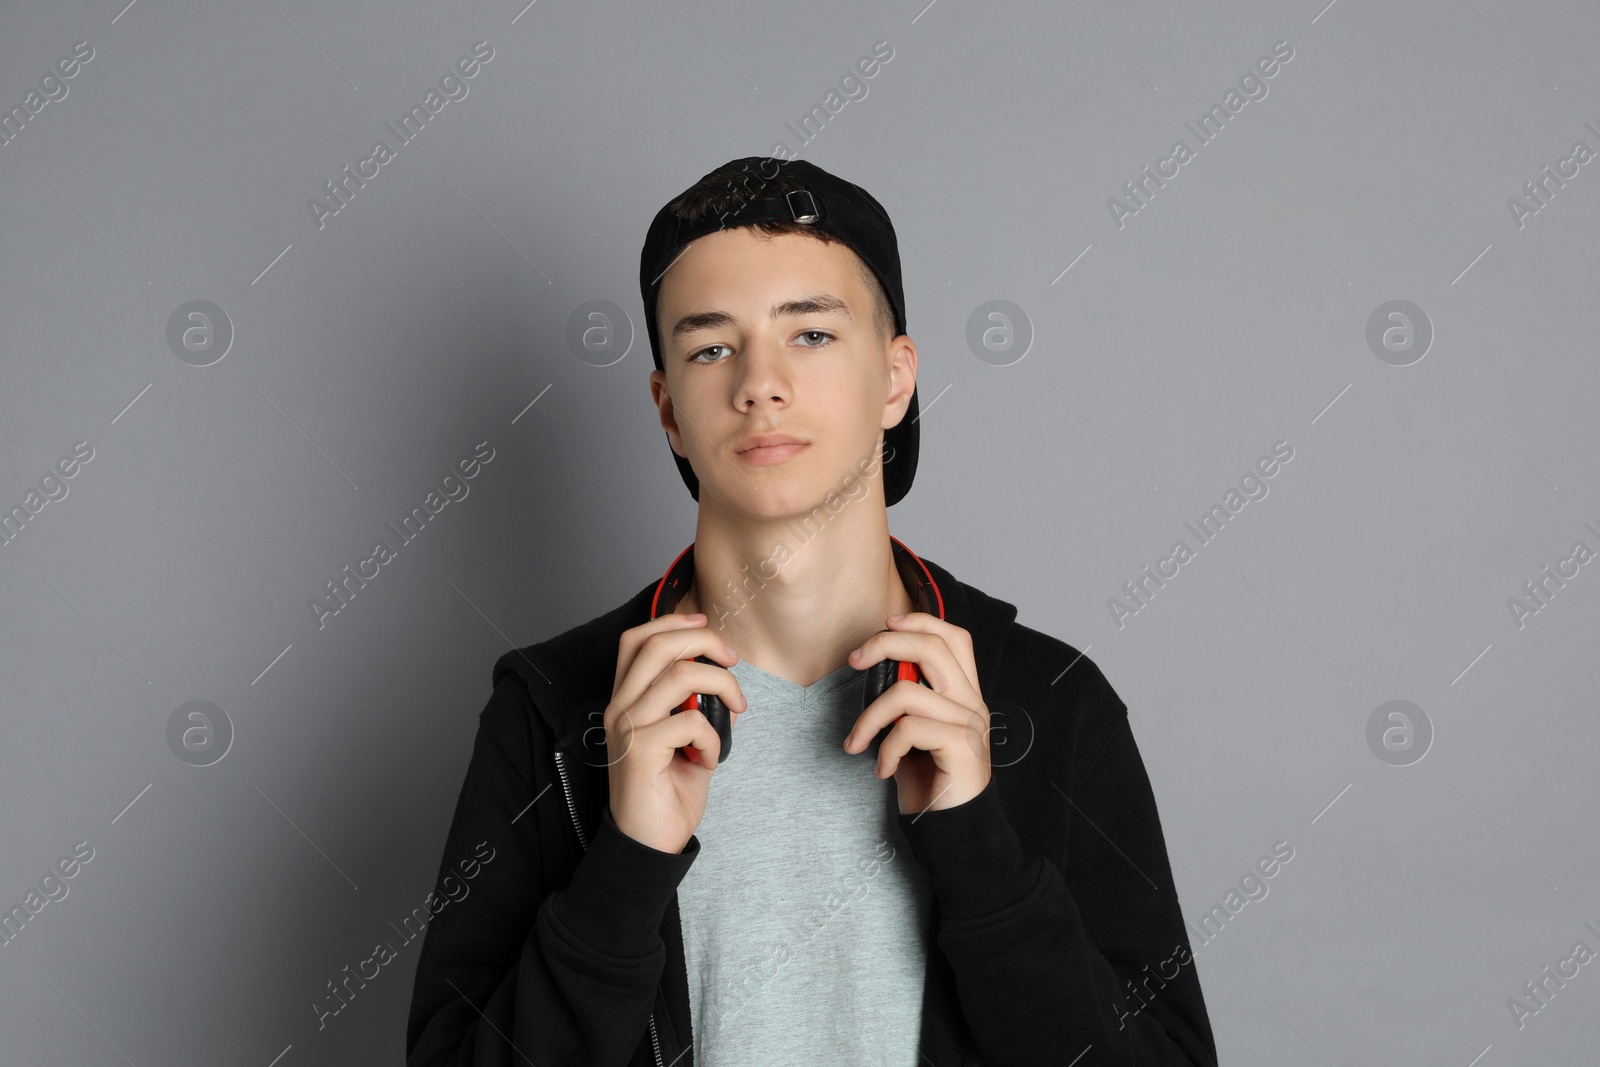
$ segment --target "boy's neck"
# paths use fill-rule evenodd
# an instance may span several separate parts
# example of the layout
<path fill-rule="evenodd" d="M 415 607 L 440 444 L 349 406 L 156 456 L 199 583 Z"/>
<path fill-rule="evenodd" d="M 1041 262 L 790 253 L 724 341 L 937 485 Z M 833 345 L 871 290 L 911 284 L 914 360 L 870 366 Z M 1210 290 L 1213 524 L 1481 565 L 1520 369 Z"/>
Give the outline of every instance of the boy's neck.
<path fill-rule="evenodd" d="M 680 614 L 705 613 L 709 627 L 731 645 L 744 661 L 800 685 L 809 685 L 846 665 L 849 652 L 886 626 L 885 616 L 913 611 L 915 607 L 896 570 L 885 510 L 862 501 L 829 516 L 826 526 L 787 521 L 756 527 L 744 522 L 721 522 L 702 507 L 694 544 L 694 582 L 675 610 Z"/>

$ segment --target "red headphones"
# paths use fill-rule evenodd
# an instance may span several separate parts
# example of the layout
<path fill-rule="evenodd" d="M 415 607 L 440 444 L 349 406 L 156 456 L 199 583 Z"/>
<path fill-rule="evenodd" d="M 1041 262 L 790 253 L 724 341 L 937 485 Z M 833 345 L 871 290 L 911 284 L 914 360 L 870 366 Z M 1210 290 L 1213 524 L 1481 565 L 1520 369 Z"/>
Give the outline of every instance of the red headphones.
<path fill-rule="evenodd" d="M 943 620 L 945 616 L 943 598 L 927 566 L 901 542 L 891 535 L 891 547 L 896 569 L 917 611 L 925 612 Z M 651 605 L 650 619 L 671 613 L 692 584 L 694 576 L 693 546 L 691 542 L 672 563 L 658 584 Z M 862 706 L 863 710 L 901 679 L 927 685 L 916 663 L 886 659 L 867 667 Z M 732 749 L 732 716 L 721 699 L 714 694 L 691 694 L 673 713 L 699 709 L 717 732 L 721 743 L 720 763 L 727 761 Z M 690 744 L 681 750 L 689 760 L 699 762 L 699 750 Z M 712 664 L 710 658 L 698 656 L 696 662 Z M 874 739 L 875 746 L 889 726 Z"/>

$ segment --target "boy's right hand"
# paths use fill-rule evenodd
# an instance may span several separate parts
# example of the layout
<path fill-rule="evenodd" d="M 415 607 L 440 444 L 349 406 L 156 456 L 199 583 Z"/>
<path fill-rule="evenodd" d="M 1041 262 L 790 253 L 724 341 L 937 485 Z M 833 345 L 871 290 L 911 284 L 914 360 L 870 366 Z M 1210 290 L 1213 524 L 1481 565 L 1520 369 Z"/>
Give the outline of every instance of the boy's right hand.
<path fill-rule="evenodd" d="M 739 659 L 723 639 L 707 628 L 705 614 L 667 614 L 625 631 L 620 639 L 614 693 L 603 714 L 608 753 L 609 798 L 613 821 L 625 835 L 660 851 L 680 854 L 704 816 L 711 774 L 720 753 L 720 740 L 713 726 L 698 709 L 672 714 L 692 693 L 717 694 L 735 717 L 748 707 L 737 681 L 727 668 Z M 690 761 L 677 750 L 692 743 L 702 755 L 699 762 Z M 697 656 L 705 656 L 725 666 L 693 662 Z"/>

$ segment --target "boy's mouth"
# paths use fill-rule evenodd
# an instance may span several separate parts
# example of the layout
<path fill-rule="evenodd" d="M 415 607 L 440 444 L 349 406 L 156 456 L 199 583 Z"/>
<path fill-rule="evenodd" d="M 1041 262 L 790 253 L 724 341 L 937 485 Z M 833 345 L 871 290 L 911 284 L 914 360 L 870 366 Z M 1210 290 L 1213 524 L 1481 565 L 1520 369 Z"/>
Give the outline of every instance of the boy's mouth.
<path fill-rule="evenodd" d="M 753 465 L 761 466 L 774 465 L 785 461 L 809 445 L 807 443 L 795 441 L 785 441 L 768 445 L 759 445 L 743 449 L 736 453 L 740 459 Z"/>

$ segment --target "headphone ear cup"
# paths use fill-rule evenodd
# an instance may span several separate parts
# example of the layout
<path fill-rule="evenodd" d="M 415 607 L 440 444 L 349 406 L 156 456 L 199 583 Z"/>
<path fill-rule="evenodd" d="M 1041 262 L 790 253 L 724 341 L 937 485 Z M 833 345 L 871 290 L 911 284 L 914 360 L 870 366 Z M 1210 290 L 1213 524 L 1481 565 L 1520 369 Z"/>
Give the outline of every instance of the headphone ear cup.
<path fill-rule="evenodd" d="M 731 721 L 732 717 L 723 700 L 715 694 L 693 694 L 677 707 L 673 709 L 672 714 L 698 708 L 716 731 L 720 740 L 719 766 L 730 757 L 733 742 Z M 699 762 L 699 750 L 690 745 L 685 747 L 685 755 L 692 761 Z M 695 662 L 716 665 L 714 661 L 704 656 L 696 656 Z"/>
<path fill-rule="evenodd" d="M 866 676 L 862 700 L 862 712 L 898 681 L 900 663 L 893 660 L 884 660 L 867 667 L 864 672 Z M 892 723 L 879 730 L 870 743 L 869 750 L 875 753 L 884 736 L 892 727 Z"/>
<path fill-rule="evenodd" d="M 730 757 L 733 744 L 731 714 L 721 698 L 713 694 L 699 694 L 701 705 L 700 709 L 717 733 L 720 740 L 719 767 Z"/>
<path fill-rule="evenodd" d="M 862 711 L 886 692 L 898 679 L 899 662 L 892 660 L 881 660 L 865 669 L 866 680 L 863 692 Z"/>

